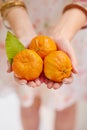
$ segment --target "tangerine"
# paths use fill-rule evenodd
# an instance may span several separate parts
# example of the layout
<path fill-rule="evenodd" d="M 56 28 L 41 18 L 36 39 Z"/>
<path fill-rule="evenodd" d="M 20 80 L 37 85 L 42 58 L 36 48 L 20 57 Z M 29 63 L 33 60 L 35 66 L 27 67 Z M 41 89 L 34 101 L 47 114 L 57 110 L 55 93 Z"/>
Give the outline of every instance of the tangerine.
<path fill-rule="evenodd" d="M 70 58 L 66 55 L 67 54 L 62 51 L 55 51 L 53 52 L 52 52 L 45 57 L 44 60 L 44 73 L 47 78 L 51 80 L 56 82 L 60 82 L 65 78 L 67 78 L 71 75 L 72 67 Z"/>
<path fill-rule="evenodd" d="M 39 35 L 41 36 L 35 36 L 37 37 L 33 38 L 29 45 L 29 49 L 31 49 L 38 53 L 41 57 L 42 58 L 43 58 L 51 52 L 57 50 L 57 47 L 54 41 L 54 40 L 47 36 Z"/>
<path fill-rule="evenodd" d="M 34 80 L 39 77 L 42 71 L 43 67 L 43 62 L 41 58 L 37 53 L 32 50 L 28 49 L 26 49 L 20 52 L 14 57 L 12 65 L 12 69 L 17 76 L 21 79 L 24 79 L 28 81 L 33 80 Z"/>

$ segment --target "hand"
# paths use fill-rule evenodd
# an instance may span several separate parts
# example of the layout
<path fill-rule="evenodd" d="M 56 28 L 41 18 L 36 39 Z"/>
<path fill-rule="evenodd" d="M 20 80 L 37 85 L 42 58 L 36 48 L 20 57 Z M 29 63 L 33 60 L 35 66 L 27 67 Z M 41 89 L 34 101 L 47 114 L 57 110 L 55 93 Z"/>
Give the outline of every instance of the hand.
<path fill-rule="evenodd" d="M 72 63 L 72 72 L 76 74 L 78 73 L 77 68 L 77 62 L 75 54 L 73 49 L 68 40 L 65 39 L 61 37 L 57 37 L 57 38 L 53 36 L 51 36 L 56 43 L 59 49 L 60 50 L 64 51 L 70 58 Z M 64 84 L 68 84 L 72 83 L 73 79 L 73 74 L 70 74 L 72 75 L 68 78 L 62 79 L 64 80 L 60 83 L 53 82 L 52 80 L 47 79 L 43 73 L 42 73 L 39 78 L 38 81 L 39 79 L 40 83 L 45 83 L 47 86 L 47 88 L 52 89 L 50 88 L 57 89 L 61 87 L 64 82 Z"/>
<path fill-rule="evenodd" d="M 14 74 L 14 79 L 15 77 L 16 82 L 22 85 L 25 84 L 29 85 L 33 87 L 39 86 L 40 84 L 40 83 L 39 79 L 37 79 L 34 81 L 27 82 L 26 80 L 20 80 L 18 76 Z M 29 36 L 28 34 L 28 37 L 23 37 L 18 40 L 22 41 L 20 42 L 24 44 L 23 45 L 27 48 L 28 47 L 30 42 L 32 39 L 32 38 L 36 36 L 36 34 L 32 33 L 35 35 Z M 7 71 L 8 73 L 12 72 L 12 65 L 8 62 L 7 61 L 8 65 L 8 69 Z"/>
<path fill-rule="evenodd" d="M 53 36 L 52 38 L 53 38 L 57 45 L 58 49 L 63 51 L 70 57 L 72 65 L 72 72 L 76 74 L 78 73 L 77 66 L 77 61 L 73 47 L 71 46 L 69 41 L 66 39 L 60 36 L 58 37 Z"/>
<path fill-rule="evenodd" d="M 51 36 L 56 43 L 58 48 L 60 49 L 58 50 L 61 50 L 65 52 L 70 58 L 72 63 L 72 71 L 75 75 L 76 74 L 78 73 L 77 68 L 77 62 L 75 54 L 73 49 L 68 40 L 64 39 L 65 38 L 59 37 Z M 72 83 L 73 79 L 73 75 L 71 74 L 72 75 L 68 78 L 63 79 L 62 83 L 56 83 L 52 81 L 45 78 L 44 77 L 44 82 L 46 82 L 48 88 L 52 88 L 57 89 L 60 87 L 61 87 L 61 86 L 63 83 L 68 84 Z"/>

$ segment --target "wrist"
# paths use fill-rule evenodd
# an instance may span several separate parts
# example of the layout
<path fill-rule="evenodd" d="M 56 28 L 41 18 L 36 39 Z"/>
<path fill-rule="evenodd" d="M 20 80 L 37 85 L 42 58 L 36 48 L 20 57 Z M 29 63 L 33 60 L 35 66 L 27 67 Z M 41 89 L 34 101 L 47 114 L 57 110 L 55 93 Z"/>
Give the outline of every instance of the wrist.
<path fill-rule="evenodd" d="M 28 15 L 26 5 L 21 1 L 22 0 L 18 1 L 17 0 L 13 1 L 8 0 L 2 4 L 0 9 L 2 18 L 4 19 L 2 20 L 5 20 L 9 23 L 10 27 L 16 36 L 20 41 L 21 38 L 21 42 L 22 40 L 25 46 L 27 45 L 25 44 L 29 44 L 27 42 L 31 40 L 35 35 L 36 37 L 36 34 L 33 27 Z"/>
<path fill-rule="evenodd" d="M 72 31 L 68 31 L 68 27 L 67 29 L 65 29 L 65 25 L 60 24 L 62 25 L 58 24 L 52 31 L 52 33 L 50 35 L 55 39 L 65 39 L 69 41 L 71 41 L 73 36 L 73 32 Z M 59 27 L 59 25 L 60 25 L 60 26 Z"/>
<path fill-rule="evenodd" d="M 16 35 L 18 37 L 22 37 L 22 35 L 27 35 L 28 32 L 29 34 L 29 30 L 32 30 L 32 25 L 30 21 L 29 20 L 28 14 L 27 13 L 25 9 L 21 7 L 11 7 L 13 8 L 9 9 L 9 12 L 7 16 L 7 20 L 9 23 L 11 27 L 11 28 Z"/>
<path fill-rule="evenodd" d="M 18 38 L 23 43 L 25 47 L 27 47 L 32 38 L 36 36 L 36 34 L 33 28 L 31 21 L 30 21 L 27 13 L 25 9 L 23 8 L 17 8 L 15 7 L 11 9 L 10 12 L 12 13 L 9 13 L 7 19 L 13 31 Z"/>
<path fill-rule="evenodd" d="M 56 26 L 52 32 L 53 35 L 57 37 L 58 36 L 60 36 L 61 38 L 61 36 L 69 40 L 70 42 L 75 35 L 81 28 L 84 24 L 86 20 L 86 18 L 82 11 L 81 11 L 77 9 L 71 9 L 67 11 L 61 16 L 61 17 Z"/>

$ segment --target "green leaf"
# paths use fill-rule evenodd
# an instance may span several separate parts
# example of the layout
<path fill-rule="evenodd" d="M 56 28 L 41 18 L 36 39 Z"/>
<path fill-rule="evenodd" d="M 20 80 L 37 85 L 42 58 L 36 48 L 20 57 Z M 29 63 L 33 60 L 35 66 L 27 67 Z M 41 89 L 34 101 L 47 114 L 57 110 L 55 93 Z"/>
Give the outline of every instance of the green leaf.
<path fill-rule="evenodd" d="M 7 34 L 5 42 L 5 46 L 7 57 L 9 62 L 12 63 L 14 56 L 21 51 L 25 49 L 25 48 L 22 43 L 18 40 L 16 36 L 14 36 L 11 32 L 7 32 Z"/>

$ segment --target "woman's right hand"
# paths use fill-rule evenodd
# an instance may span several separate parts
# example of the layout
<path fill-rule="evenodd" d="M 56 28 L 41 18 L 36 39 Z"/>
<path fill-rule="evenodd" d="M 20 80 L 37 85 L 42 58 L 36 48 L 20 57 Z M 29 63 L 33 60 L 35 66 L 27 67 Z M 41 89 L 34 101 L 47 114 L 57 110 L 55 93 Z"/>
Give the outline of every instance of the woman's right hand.
<path fill-rule="evenodd" d="M 11 28 L 16 36 L 21 42 L 25 47 L 26 48 L 28 47 L 30 42 L 32 39 L 33 38 L 37 35 L 36 34 L 31 21 L 28 15 L 28 14 L 25 9 L 21 8 L 12 8 L 10 12 L 11 13 L 8 13 L 7 19 L 11 27 Z M 38 79 L 34 81 L 30 82 L 28 82 L 25 80 L 20 80 L 17 75 L 14 75 L 14 80 L 15 78 L 16 82 L 22 85 L 22 84 L 26 84 L 33 87 L 38 86 L 36 85 L 40 84 L 40 81 Z M 12 72 L 12 69 L 11 64 L 8 63 L 8 72 Z"/>

